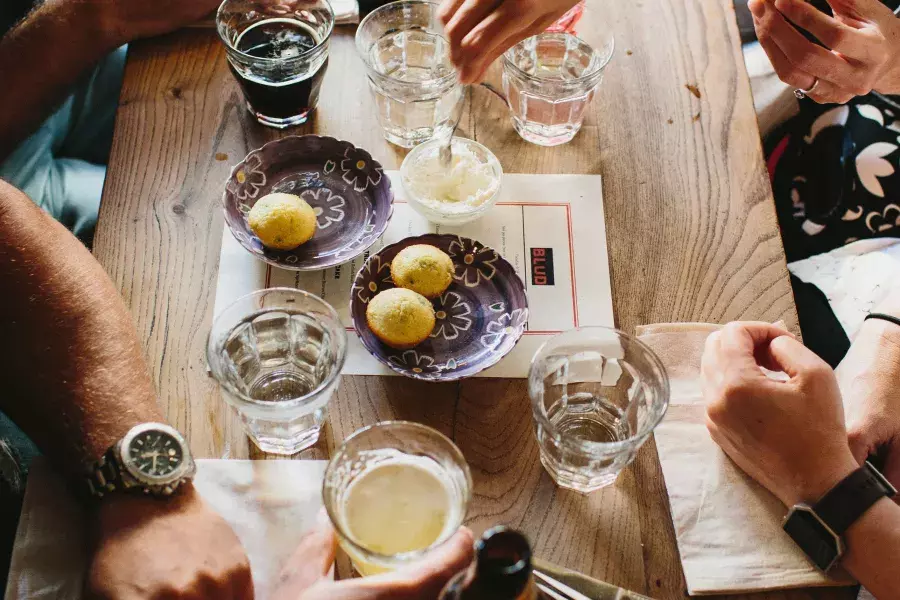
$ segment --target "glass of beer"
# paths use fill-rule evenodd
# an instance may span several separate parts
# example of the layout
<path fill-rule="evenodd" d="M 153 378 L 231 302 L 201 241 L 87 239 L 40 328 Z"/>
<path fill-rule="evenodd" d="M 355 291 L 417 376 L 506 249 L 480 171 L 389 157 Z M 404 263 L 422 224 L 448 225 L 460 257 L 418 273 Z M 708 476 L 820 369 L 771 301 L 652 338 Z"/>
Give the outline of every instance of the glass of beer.
<path fill-rule="evenodd" d="M 322 82 L 328 65 L 329 40 L 334 24 L 334 14 L 327 0 L 298 0 L 287 3 L 274 3 L 263 0 L 224 0 L 218 11 L 216 21 L 218 33 L 225 45 L 228 65 L 241 87 L 249 110 L 261 124 L 281 129 L 305 123 L 316 107 Z"/>
<path fill-rule="evenodd" d="M 342 547 L 359 573 L 364 576 L 389 571 L 416 560 L 448 540 L 462 525 L 471 497 L 472 482 L 469 469 L 459 449 L 448 438 L 432 428 L 412 422 L 388 421 L 361 429 L 347 438 L 331 459 L 325 473 L 323 487 L 323 501 Z"/>

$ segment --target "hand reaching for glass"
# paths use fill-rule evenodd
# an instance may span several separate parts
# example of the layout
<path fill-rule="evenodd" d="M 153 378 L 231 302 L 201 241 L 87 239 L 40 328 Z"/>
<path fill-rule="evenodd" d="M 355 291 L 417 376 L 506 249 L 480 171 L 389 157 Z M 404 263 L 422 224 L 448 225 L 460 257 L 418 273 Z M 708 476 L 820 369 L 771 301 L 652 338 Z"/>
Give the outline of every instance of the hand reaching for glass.
<path fill-rule="evenodd" d="M 873 90 L 888 94 L 900 94 L 900 18 L 878 0 L 828 0 L 835 16 L 830 16 L 803 0 L 750 0 L 749 4 L 759 41 L 769 57 L 777 74 L 782 81 L 805 92 L 807 96 L 820 103 L 845 103 L 854 97 L 867 94 Z M 805 30 L 817 38 L 825 47 L 818 45 L 805 38 L 800 30 Z"/>
<path fill-rule="evenodd" d="M 272 600 L 415 600 L 425 598 L 437 598 L 441 590 L 451 577 L 468 566 L 474 555 L 472 532 L 462 527 L 453 537 L 429 554 L 420 562 L 411 564 L 389 573 L 334 582 L 329 576 L 334 560 L 337 547 L 336 534 L 323 511 L 316 528 L 304 537 L 299 546 L 284 568 Z"/>
<path fill-rule="evenodd" d="M 545 30 L 576 4 L 578 0 L 444 0 L 439 12 L 451 47 L 451 59 L 460 71 L 460 80 L 465 84 L 478 82 L 495 59 L 520 41 Z"/>

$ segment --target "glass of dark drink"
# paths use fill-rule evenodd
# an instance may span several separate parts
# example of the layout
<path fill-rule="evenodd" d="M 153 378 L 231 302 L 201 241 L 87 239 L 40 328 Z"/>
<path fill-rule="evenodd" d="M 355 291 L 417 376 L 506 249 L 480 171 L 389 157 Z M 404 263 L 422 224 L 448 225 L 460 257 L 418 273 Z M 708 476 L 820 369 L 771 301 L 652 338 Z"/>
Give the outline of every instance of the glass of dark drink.
<path fill-rule="evenodd" d="M 328 65 L 329 40 L 334 24 L 334 14 L 327 0 L 287 0 L 276 4 L 268 0 L 224 0 L 217 13 L 217 30 L 225 45 L 229 66 L 242 89 L 249 110 L 261 124 L 281 129 L 304 123 L 316 107 L 322 82 Z"/>

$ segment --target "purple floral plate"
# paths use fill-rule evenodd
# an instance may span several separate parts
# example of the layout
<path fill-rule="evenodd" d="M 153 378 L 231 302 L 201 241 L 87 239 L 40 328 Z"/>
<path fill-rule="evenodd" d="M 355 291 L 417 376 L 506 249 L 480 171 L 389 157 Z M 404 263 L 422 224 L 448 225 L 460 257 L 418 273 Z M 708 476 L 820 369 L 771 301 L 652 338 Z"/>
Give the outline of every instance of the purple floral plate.
<path fill-rule="evenodd" d="M 233 235 L 244 248 L 259 259 L 280 268 L 303 271 L 324 269 L 347 261 L 363 253 L 384 233 L 392 214 L 394 198 L 389 177 L 384 175 L 382 166 L 367 152 L 347 142 L 328 137 L 305 135 L 287 137 L 271 142 L 252 152 L 232 170 L 223 197 L 225 219 Z M 310 241 L 291 251 L 281 251 L 265 248 L 247 225 L 247 214 L 259 198 L 274 192 L 283 192 L 298 195 L 312 206 L 317 215 L 318 228 Z"/>
<path fill-rule="evenodd" d="M 528 315 L 528 304 L 523 282 L 510 264 L 493 249 L 469 238 L 447 234 L 428 234 L 423 236 L 407 238 L 383 249 L 369 258 L 356 276 L 351 292 L 350 306 L 353 323 L 361 342 L 375 358 L 399 374 L 418 379 L 432 381 L 451 381 L 474 375 L 497 363 L 512 350 L 525 331 Z M 365 314 L 368 301 L 382 290 L 395 287 L 391 280 L 390 263 L 401 250 L 413 244 L 430 244 L 446 252 L 456 265 L 454 279 L 446 292 L 432 302 L 436 312 L 436 325 L 429 338 L 412 350 L 395 350 L 380 342 L 368 327 Z"/>

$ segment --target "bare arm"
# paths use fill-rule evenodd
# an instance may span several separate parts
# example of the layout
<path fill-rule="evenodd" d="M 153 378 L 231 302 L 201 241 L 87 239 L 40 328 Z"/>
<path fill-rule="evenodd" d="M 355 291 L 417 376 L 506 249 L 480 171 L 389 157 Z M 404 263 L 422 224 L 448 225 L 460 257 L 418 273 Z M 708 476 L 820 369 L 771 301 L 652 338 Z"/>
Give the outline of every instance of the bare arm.
<path fill-rule="evenodd" d="M 900 572 L 896 569 L 897 559 L 900 554 L 900 506 L 884 498 L 871 508 L 855 523 L 846 532 L 847 553 L 842 562 L 843 566 L 879 600 L 895 600 L 900 598 Z"/>
<path fill-rule="evenodd" d="M 3 75 L 4 92 L 0 97 L 0 160 L 4 159 L 54 110 L 70 89 L 95 63 L 121 43 L 102 27 L 101 11 L 91 2 L 84 0 L 47 0 L 0 40 L 0 71 Z"/>
<path fill-rule="evenodd" d="M 218 0 L 45 0 L 36 10 L 0 40 L 0 71 L 3 75 L 3 89 L 15 91 L 0 94 L 0 161 L 4 160 L 59 104 L 73 85 L 103 57 L 117 47 L 133 40 L 163 33 L 195 21 L 215 8 Z"/>
<path fill-rule="evenodd" d="M 72 474 L 81 473 L 85 463 L 96 459 L 136 423 L 164 421 L 156 402 L 154 387 L 127 310 L 109 278 L 83 245 L 30 201 L 24 194 L 0 180 L 0 391 L 0 408 L 25 430 L 52 460 Z M 142 597 L 210 597 L 239 600 L 253 598 L 249 567 L 243 548 L 228 525 L 204 503 L 191 485 L 185 485 L 176 497 L 163 501 L 137 495 L 113 494 L 105 498 L 97 511 L 95 552 L 86 583 L 85 598 L 115 600 Z"/>
<path fill-rule="evenodd" d="M 16 421 L 57 464 L 76 474 L 86 461 L 95 460 L 133 425 L 143 422 L 164 420 L 157 405 L 155 391 L 128 312 L 111 281 L 86 248 L 63 227 L 39 209 L 22 193 L 0 180 L 0 307 L 0 389 L 0 409 Z"/>

